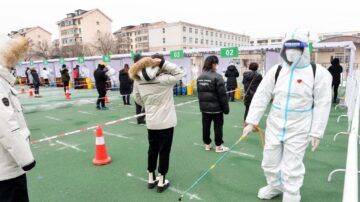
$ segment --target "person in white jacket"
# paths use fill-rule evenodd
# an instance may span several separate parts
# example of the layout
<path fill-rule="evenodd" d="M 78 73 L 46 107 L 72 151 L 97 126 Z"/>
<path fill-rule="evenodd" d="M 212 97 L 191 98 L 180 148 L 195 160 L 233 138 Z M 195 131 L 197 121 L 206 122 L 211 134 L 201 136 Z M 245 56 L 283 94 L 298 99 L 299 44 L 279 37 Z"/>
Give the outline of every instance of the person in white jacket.
<path fill-rule="evenodd" d="M 35 161 L 30 148 L 29 138 L 30 134 L 24 117 L 22 107 L 17 97 L 18 92 L 13 87 L 15 83 L 16 79 L 10 72 L 11 67 L 15 66 L 16 64 L 27 51 L 29 46 L 28 42 L 24 37 L 15 38 L 10 41 L 6 35 L 1 35 L 0 38 L 0 119 L 0 201 L 13 202 L 25 202 L 29 201 L 27 187 L 26 175 L 25 172 L 31 169 L 35 166 Z"/>
<path fill-rule="evenodd" d="M 331 88 L 332 78 L 328 71 L 319 64 L 311 64 L 308 46 L 309 36 L 308 32 L 297 29 L 287 34 L 280 54 L 284 61 L 282 64 L 274 66 L 265 76 L 254 95 L 246 121 L 247 126 L 244 129 L 243 134 L 247 135 L 259 124 L 260 120 L 272 98 L 273 98 L 272 108 L 268 117 L 266 127 L 266 136 L 265 147 L 263 153 L 262 167 L 266 177 L 267 185 L 259 190 L 258 194 L 258 198 L 263 199 L 270 199 L 282 193 L 283 193 L 283 202 L 298 202 L 301 200 L 300 189 L 302 186 L 305 173 L 305 168 L 303 163 L 303 159 L 307 146 L 311 142 L 313 152 L 318 147 L 320 140 L 323 136 L 327 123 L 331 106 Z"/>
<path fill-rule="evenodd" d="M 148 176 L 149 174 L 148 188 L 154 188 L 157 184 L 157 191 L 162 192 L 167 189 L 170 183 L 165 177 L 168 171 L 171 147 L 172 143 L 174 128 L 177 124 L 177 120 L 173 96 L 173 86 L 183 77 L 184 73 L 180 67 L 167 61 L 160 55 L 155 55 L 156 60 L 148 57 L 143 58 L 137 62 L 130 68 L 129 75 L 134 80 L 133 95 L 135 102 L 146 108 L 146 123 L 148 131 L 149 148 L 148 153 Z M 159 166 L 158 170 L 160 175 L 157 179 L 155 176 L 155 172 L 158 158 L 159 158 Z"/>

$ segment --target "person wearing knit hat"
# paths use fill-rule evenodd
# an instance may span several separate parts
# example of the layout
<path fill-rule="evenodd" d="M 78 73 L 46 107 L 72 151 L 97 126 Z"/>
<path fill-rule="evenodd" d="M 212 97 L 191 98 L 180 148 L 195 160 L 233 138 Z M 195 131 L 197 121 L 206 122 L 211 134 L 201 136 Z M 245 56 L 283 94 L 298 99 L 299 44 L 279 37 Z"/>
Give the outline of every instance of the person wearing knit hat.
<path fill-rule="evenodd" d="M 29 42 L 23 37 L 17 37 L 10 40 L 6 35 L 0 35 L 0 115 L 0 201 L 19 202 L 17 201 L 25 202 L 29 201 L 28 195 L 26 173 L 28 171 L 35 167 L 36 162 L 31 151 L 29 141 L 30 133 L 25 120 L 22 107 L 17 96 L 18 93 L 14 86 L 16 79 L 10 72 L 11 67 L 15 67 L 18 61 L 22 59 L 25 55 L 29 47 Z"/>
<path fill-rule="evenodd" d="M 98 92 L 99 95 L 97 100 L 96 107 L 99 110 L 108 110 L 108 107 L 105 106 L 105 98 L 107 89 L 106 85 L 108 78 L 108 77 L 106 74 L 107 71 L 106 64 L 100 62 L 98 65 L 98 68 L 95 70 L 94 75 L 96 88 Z"/>

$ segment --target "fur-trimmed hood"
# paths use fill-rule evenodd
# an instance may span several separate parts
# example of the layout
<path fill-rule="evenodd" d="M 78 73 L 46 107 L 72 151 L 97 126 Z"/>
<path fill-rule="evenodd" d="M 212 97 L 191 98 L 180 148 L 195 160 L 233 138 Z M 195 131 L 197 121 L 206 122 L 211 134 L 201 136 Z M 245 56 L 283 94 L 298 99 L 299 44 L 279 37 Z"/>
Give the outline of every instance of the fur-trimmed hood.
<path fill-rule="evenodd" d="M 148 57 L 144 57 L 137 62 L 133 64 L 129 70 L 129 75 L 132 80 L 139 80 L 141 79 L 138 74 L 139 71 L 148 67 L 156 67 L 157 65 L 152 58 Z"/>
<path fill-rule="evenodd" d="M 0 54 L 0 63 L 3 67 L 8 68 L 15 67 L 18 61 L 24 57 L 29 47 L 29 42 L 26 38 L 22 37 L 17 37 L 10 40 L 1 47 Z"/>

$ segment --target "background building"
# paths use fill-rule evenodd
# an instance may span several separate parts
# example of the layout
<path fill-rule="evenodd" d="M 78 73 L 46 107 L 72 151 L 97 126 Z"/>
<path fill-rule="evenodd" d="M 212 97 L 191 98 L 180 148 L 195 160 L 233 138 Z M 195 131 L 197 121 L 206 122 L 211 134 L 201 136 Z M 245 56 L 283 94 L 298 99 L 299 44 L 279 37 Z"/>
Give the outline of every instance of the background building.
<path fill-rule="evenodd" d="M 244 46 L 249 45 L 250 37 L 245 35 L 235 33 L 213 28 L 192 24 L 185 22 L 179 22 L 162 24 L 151 26 L 149 29 L 149 41 L 150 51 L 165 51 L 183 49 L 210 48 L 208 47 L 227 47 Z"/>
<path fill-rule="evenodd" d="M 79 9 L 74 12 L 67 14 L 66 18 L 60 20 L 57 24 L 59 28 L 59 41 L 60 47 L 75 47 L 76 52 L 82 52 L 86 49 L 92 53 L 88 54 L 96 54 L 97 50 L 93 48 L 97 44 L 101 37 L 103 37 L 107 34 L 112 37 L 112 30 L 111 26 L 112 20 L 106 15 L 98 9 L 93 9 L 88 11 Z"/>
<path fill-rule="evenodd" d="M 52 34 L 50 32 L 39 26 L 34 27 L 25 28 L 15 31 L 11 31 L 8 35 L 9 37 L 22 36 L 27 38 L 33 46 L 36 45 L 43 43 L 48 43 L 46 44 L 51 45 L 51 38 Z"/>
<path fill-rule="evenodd" d="M 252 38 L 250 41 L 250 45 L 254 46 L 267 45 L 277 45 L 282 44 L 282 41 L 284 37 L 269 37 L 265 38 Z"/>

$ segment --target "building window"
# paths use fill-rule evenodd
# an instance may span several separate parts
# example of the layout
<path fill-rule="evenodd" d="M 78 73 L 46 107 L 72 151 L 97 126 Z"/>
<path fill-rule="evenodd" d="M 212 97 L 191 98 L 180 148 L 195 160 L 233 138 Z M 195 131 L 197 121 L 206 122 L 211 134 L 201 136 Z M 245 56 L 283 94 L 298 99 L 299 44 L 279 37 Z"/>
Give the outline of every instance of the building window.
<path fill-rule="evenodd" d="M 222 46 L 222 42 L 220 42 L 220 46 Z"/>
<path fill-rule="evenodd" d="M 195 44 L 198 44 L 198 38 L 195 38 Z"/>
<path fill-rule="evenodd" d="M 213 32 L 211 32 L 211 38 L 213 36 Z"/>
<path fill-rule="evenodd" d="M 198 29 L 195 29 L 195 34 L 198 34 Z"/>
<path fill-rule="evenodd" d="M 207 39 L 206 41 L 206 45 L 208 45 L 209 41 Z"/>
<path fill-rule="evenodd" d="M 40 34 L 39 36 L 38 34 L 38 38 L 41 38 Z"/>
<path fill-rule="evenodd" d="M 189 33 L 192 33 L 192 28 L 189 28 Z"/>
<path fill-rule="evenodd" d="M 226 47 L 226 42 L 224 42 L 224 46 Z"/>
<path fill-rule="evenodd" d="M 201 35 L 203 35 L 203 30 L 201 30 Z"/>
<path fill-rule="evenodd" d="M 183 43 L 186 43 L 186 37 L 183 37 Z"/>
<path fill-rule="evenodd" d="M 214 44 L 212 40 L 210 45 L 213 45 Z"/>
<path fill-rule="evenodd" d="M 166 51 L 166 48 L 163 48 L 163 51 Z"/>
<path fill-rule="evenodd" d="M 166 39 L 164 37 L 163 39 L 163 43 L 165 44 L 166 43 Z"/>
<path fill-rule="evenodd" d="M 81 25 L 81 22 L 79 18 L 78 23 L 78 25 Z"/>
<path fill-rule="evenodd" d="M 79 30 L 79 34 L 81 34 L 81 28 L 77 29 Z"/>
<path fill-rule="evenodd" d="M 204 40 L 202 38 L 200 44 L 203 44 L 204 42 Z"/>
<path fill-rule="evenodd" d="M 216 31 L 215 36 L 216 37 L 218 37 L 218 33 Z"/>
<path fill-rule="evenodd" d="M 183 49 L 186 49 L 186 47 L 183 47 Z"/>
<path fill-rule="evenodd" d="M 208 36 L 208 31 L 205 32 L 206 36 Z"/>
<path fill-rule="evenodd" d="M 164 29 L 163 27 L 162 32 L 165 33 L 165 28 Z"/>
<path fill-rule="evenodd" d="M 187 27 L 183 26 L 183 32 L 186 32 L 186 28 Z"/>
<path fill-rule="evenodd" d="M 221 32 L 219 37 L 222 38 L 222 34 Z M 226 34 L 224 34 L 224 38 L 226 38 Z"/>
<path fill-rule="evenodd" d="M 218 46 L 218 41 L 217 42 L 216 40 L 215 45 Z"/>
<path fill-rule="evenodd" d="M 96 25 L 100 25 L 100 22 L 98 21 L 96 21 Z"/>
<path fill-rule="evenodd" d="M 189 43 L 192 43 L 192 38 L 190 37 L 189 39 Z"/>

